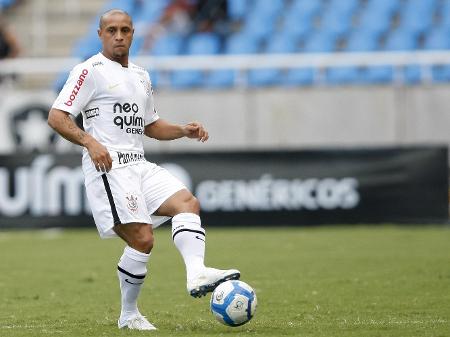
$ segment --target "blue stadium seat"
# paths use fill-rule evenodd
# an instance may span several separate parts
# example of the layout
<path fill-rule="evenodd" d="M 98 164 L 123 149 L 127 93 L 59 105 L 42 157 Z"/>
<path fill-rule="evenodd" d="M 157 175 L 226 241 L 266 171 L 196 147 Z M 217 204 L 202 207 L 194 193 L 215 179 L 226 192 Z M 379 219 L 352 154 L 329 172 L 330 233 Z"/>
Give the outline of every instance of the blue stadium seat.
<path fill-rule="evenodd" d="M 326 80 L 328 84 L 338 85 L 345 84 L 357 84 L 360 80 L 360 69 L 357 67 L 338 67 L 334 68 L 327 69 L 326 76 Z"/>
<path fill-rule="evenodd" d="M 131 15 L 133 18 L 136 13 L 135 14 L 136 5 L 135 1 L 123 0 L 110 0 L 112 1 L 107 1 L 103 6 L 99 14 L 100 15 L 109 10 L 119 8 L 125 11 Z"/>
<path fill-rule="evenodd" d="M 347 17 L 352 16 L 359 7 L 360 7 L 361 3 L 359 0 L 332 0 L 329 2 L 328 9 L 329 11 L 333 11 L 338 13 L 343 16 Z"/>
<path fill-rule="evenodd" d="M 0 10 L 2 10 L 8 7 L 9 7 L 14 4 L 15 0 L 0 0 Z"/>
<path fill-rule="evenodd" d="M 135 22 L 143 22 L 149 24 L 158 20 L 163 13 L 164 10 L 170 2 L 170 0 L 153 0 L 149 1 L 141 1 L 142 5 L 138 9 L 135 14 L 134 17 Z M 135 1 L 126 0 L 127 3 L 134 3 Z"/>
<path fill-rule="evenodd" d="M 186 54 L 191 55 L 209 55 L 218 54 L 220 50 L 220 40 L 217 34 L 211 33 L 197 33 L 192 35 L 187 44 Z"/>
<path fill-rule="evenodd" d="M 362 70 L 362 78 L 361 78 L 363 83 L 374 84 L 385 84 L 393 82 L 394 71 L 391 66 L 373 66 Z"/>
<path fill-rule="evenodd" d="M 264 16 L 256 12 L 252 12 L 247 14 L 247 18 L 241 30 L 241 32 L 251 36 L 256 40 L 261 41 L 269 36 L 273 33 L 275 29 L 276 17 L 266 12 Z"/>
<path fill-rule="evenodd" d="M 226 40 L 225 45 L 225 54 L 253 54 L 258 52 L 260 47 L 260 43 L 253 36 L 240 32 L 232 35 Z"/>
<path fill-rule="evenodd" d="M 161 75 L 159 71 L 150 70 L 149 73 L 152 87 L 155 88 L 159 86 L 160 85 L 160 81 Z"/>
<path fill-rule="evenodd" d="M 331 52 L 335 51 L 336 47 L 336 37 L 333 33 L 325 31 L 316 31 L 312 34 L 310 34 L 304 46 L 304 52 L 313 52 L 317 53 L 324 52 Z"/>
<path fill-rule="evenodd" d="M 441 19 L 440 26 L 448 31 L 450 31 L 450 12 L 448 13 L 443 13 Z"/>
<path fill-rule="evenodd" d="M 423 13 L 423 14 L 416 12 L 407 12 L 402 15 L 400 27 L 405 30 L 410 32 L 416 35 L 423 34 L 433 25 L 433 18 L 432 14 L 427 14 Z"/>
<path fill-rule="evenodd" d="M 367 12 L 372 13 L 377 16 L 381 14 L 391 17 L 400 10 L 401 6 L 401 1 L 397 0 L 368 0 L 365 10 Z"/>
<path fill-rule="evenodd" d="M 418 65 L 409 65 L 404 68 L 403 71 L 404 82 L 407 84 L 417 84 L 421 83 L 422 79 L 422 70 L 420 66 Z"/>
<path fill-rule="evenodd" d="M 155 41 L 150 51 L 151 55 L 156 56 L 164 56 L 177 55 L 181 53 L 183 46 L 183 37 L 175 34 L 168 34 L 160 37 Z"/>
<path fill-rule="evenodd" d="M 450 31 L 450 0 L 449 2 L 448 0 L 443 3 L 441 8 L 439 12 L 440 12 L 441 18 L 440 26 L 445 29 L 449 31 Z"/>
<path fill-rule="evenodd" d="M 218 36 L 213 33 L 198 33 L 193 35 L 192 35 L 187 44 L 186 53 L 188 55 L 211 55 L 218 54 L 220 50 L 220 41 Z M 194 87 L 202 85 L 204 76 L 203 72 L 199 70 L 177 70 L 172 72 L 172 85 L 176 88 L 181 88 Z"/>
<path fill-rule="evenodd" d="M 431 50 L 450 49 L 450 41 L 449 34 L 450 32 L 445 29 L 441 28 L 436 28 L 438 29 L 433 29 L 426 37 L 424 44 L 424 49 Z"/>
<path fill-rule="evenodd" d="M 227 0 L 227 9 L 229 18 L 233 21 L 239 21 L 244 19 L 246 15 L 246 14 L 249 10 L 249 6 L 250 2 L 249 1 L 235 0 Z"/>
<path fill-rule="evenodd" d="M 187 88 L 198 87 L 203 84 L 203 72 L 199 70 L 176 70 L 172 72 L 171 81 L 171 87 L 178 89 L 183 89 Z"/>
<path fill-rule="evenodd" d="M 345 14 L 332 9 L 330 9 L 322 16 L 321 23 L 321 29 L 330 33 L 338 38 L 342 37 L 348 33 L 352 27 L 352 17 L 353 13 L 350 12 Z"/>
<path fill-rule="evenodd" d="M 412 50 L 417 49 L 418 43 L 417 39 L 415 34 L 404 30 L 398 29 L 390 34 L 387 38 L 384 48 L 385 50 L 396 51 L 408 51 Z"/>
<path fill-rule="evenodd" d="M 133 39 L 133 42 L 130 48 L 130 54 L 131 56 L 135 56 L 139 55 L 140 52 L 144 42 L 144 38 L 141 36 L 137 36 L 135 35 Z"/>
<path fill-rule="evenodd" d="M 441 65 L 439 66 L 434 66 L 432 69 L 432 73 L 433 81 L 437 83 L 443 83 L 450 82 L 450 65 Z"/>
<path fill-rule="evenodd" d="M 408 10 L 413 10 L 424 13 L 431 13 L 435 12 L 438 6 L 439 0 L 427 0 L 425 1 L 421 0 L 409 0 L 406 4 L 406 8 L 403 10 L 410 11 Z"/>
<path fill-rule="evenodd" d="M 288 71 L 287 72 L 282 78 L 282 84 L 286 86 L 309 86 L 313 84 L 314 82 L 314 76 L 315 74 L 313 69 L 311 68 L 300 68 L 296 69 L 292 69 Z"/>
<path fill-rule="evenodd" d="M 387 15 L 383 13 L 379 12 L 371 12 L 368 8 L 360 15 L 358 29 L 377 35 L 379 37 L 387 32 L 390 28 L 392 17 L 391 15 Z"/>
<path fill-rule="evenodd" d="M 281 70 L 279 69 L 258 69 L 249 71 L 248 77 L 248 81 L 251 86 L 263 86 L 280 84 Z M 296 52 L 298 48 L 295 39 L 292 38 L 290 34 L 278 34 L 269 40 L 268 44 L 265 50 L 265 53 L 276 54 L 288 53 L 292 53 Z"/>
<path fill-rule="evenodd" d="M 72 55 L 80 58 L 84 60 L 101 51 L 102 49 L 102 45 L 101 41 L 98 37 L 92 34 L 78 40 L 77 40 L 72 50 Z"/>
<path fill-rule="evenodd" d="M 268 42 L 264 51 L 267 53 L 275 54 L 286 53 L 293 53 L 298 51 L 298 41 L 295 36 L 293 36 L 289 33 L 280 33 L 273 36 Z"/>
<path fill-rule="evenodd" d="M 405 7 L 401 12 L 400 29 L 405 30 L 417 35 L 422 34 L 432 27 L 433 23 L 433 17 L 435 13 L 436 9 L 436 0 L 429 0 L 425 1 L 421 0 L 411 0 Z"/>
<path fill-rule="evenodd" d="M 292 12 L 297 14 L 300 18 L 310 20 L 314 18 L 314 17 L 318 15 L 323 7 L 323 3 L 322 1 L 300 0 L 293 0 L 292 4 L 291 5 L 287 10 L 288 12 Z"/>
<path fill-rule="evenodd" d="M 254 37 L 244 33 L 240 32 L 232 35 L 226 40 L 224 53 L 229 55 L 248 54 L 256 54 L 259 50 L 260 44 Z M 204 84 L 209 87 L 231 87 L 235 83 L 235 79 L 236 75 L 235 71 L 226 69 L 224 70 L 218 70 L 212 71 L 206 76 Z"/>
<path fill-rule="evenodd" d="M 360 31 L 356 30 L 348 37 L 345 49 L 346 51 L 357 52 L 363 52 L 376 51 L 379 47 L 379 43 L 378 34 L 372 32 Z"/>
<path fill-rule="evenodd" d="M 285 1 L 283 0 L 269 0 L 271 1 L 263 0 L 257 0 L 253 3 L 253 7 L 249 9 L 251 12 L 255 12 L 258 16 L 267 17 L 267 14 L 268 15 L 276 17 L 285 9 Z"/>
<path fill-rule="evenodd" d="M 56 79 L 54 83 L 53 84 L 53 88 L 55 92 L 60 92 L 62 89 L 69 76 L 70 72 L 60 72 L 62 73 L 58 74 Z"/>
<path fill-rule="evenodd" d="M 297 39 L 304 39 L 307 35 L 311 33 L 313 29 L 312 19 L 307 17 L 302 17 L 303 14 L 298 13 L 294 11 L 285 11 L 287 12 L 285 16 L 281 27 L 280 32 L 284 34 L 290 34 Z"/>
<path fill-rule="evenodd" d="M 277 69 L 255 69 L 249 71 L 248 76 L 248 84 L 253 87 L 269 86 L 276 85 L 280 84 L 281 80 L 280 76 L 281 71 Z"/>
<path fill-rule="evenodd" d="M 231 70 L 225 69 L 223 70 L 216 70 L 212 71 L 205 75 L 204 83 L 202 84 L 206 87 L 213 88 L 228 88 L 232 87 L 235 83 L 235 81 L 236 75 L 234 70 Z"/>

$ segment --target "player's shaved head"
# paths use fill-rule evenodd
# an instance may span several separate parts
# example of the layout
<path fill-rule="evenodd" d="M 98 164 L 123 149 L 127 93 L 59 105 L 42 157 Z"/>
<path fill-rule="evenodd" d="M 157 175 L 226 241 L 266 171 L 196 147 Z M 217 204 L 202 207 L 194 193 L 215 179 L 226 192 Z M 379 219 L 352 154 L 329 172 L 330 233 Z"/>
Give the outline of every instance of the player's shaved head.
<path fill-rule="evenodd" d="M 108 17 L 109 17 L 112 15 L 119 14 L 124 15 L 129 18 L 132 27 L 133 25 L 132 19 L 131 17 L 126 11 L 119 9 L 111 9 L 102 14 L 99 21 L 99 28 L 101 29 L 103 28 Z"/>
<path fill-rule="evenodd" d="M 98 35 L 102 42 L 102 52 L 104 56 L 114 61 L 119 62 L 122 66 L 127 67 L 128 65 L 128 60 L 129 50 L 133 40 L 134 30 L 132 20 L 128 13 L 120 9 L 113 9 L 106 12 L 100 17 L 99 24 Z"/>

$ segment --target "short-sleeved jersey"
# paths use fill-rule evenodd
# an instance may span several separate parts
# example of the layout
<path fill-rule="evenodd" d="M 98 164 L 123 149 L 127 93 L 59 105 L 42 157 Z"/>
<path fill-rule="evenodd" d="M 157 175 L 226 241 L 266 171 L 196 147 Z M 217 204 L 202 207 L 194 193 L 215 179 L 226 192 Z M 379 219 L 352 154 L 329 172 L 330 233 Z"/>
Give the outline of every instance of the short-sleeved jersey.
<path fill-rule="evenodd" d="M 86 131 L 107 148 L 113 160 L 113 168 L 127 165 L 144 160 L 144 155 L 142 139 L 145 126 L 156 121 L 159 117 L 154 107 L 150 77 L 146 70 L 131 63 L 126 67 L 105 57 L 102 53 L 98 53 L 84 62 L 75 66 L 63 88 L 53 105 L 53 108 L 65 111 L 75 116 L 81 112 L 83 117 L 83 125 Z M 83 167 L 86 173 L 87 166 L 93 166 L 86 149 L 84 149 L 83 158 Z"/>

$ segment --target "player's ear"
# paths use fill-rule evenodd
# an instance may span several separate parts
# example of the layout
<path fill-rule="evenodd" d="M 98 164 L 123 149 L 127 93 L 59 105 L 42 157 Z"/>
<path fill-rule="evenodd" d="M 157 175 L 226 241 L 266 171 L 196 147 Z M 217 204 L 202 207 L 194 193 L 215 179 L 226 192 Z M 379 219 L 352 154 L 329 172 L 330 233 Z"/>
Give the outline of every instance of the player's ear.
<path fill-rule="evenodd" d="M 97 31 L 99 37 L 101 37 L 101 28 L 98 28 Z"/>

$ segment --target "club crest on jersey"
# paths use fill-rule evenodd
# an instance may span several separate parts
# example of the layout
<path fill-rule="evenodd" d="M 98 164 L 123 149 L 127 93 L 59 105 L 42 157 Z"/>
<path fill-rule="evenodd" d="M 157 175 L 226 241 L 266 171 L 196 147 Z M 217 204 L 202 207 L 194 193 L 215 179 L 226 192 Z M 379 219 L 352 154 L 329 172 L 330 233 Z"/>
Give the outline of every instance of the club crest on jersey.
<path fill-rule="evenodd" d="M 151 91 L 152 93 L 150 82 L 144 79 L 140 79 L 140 81 L 143 86 L 147 96 L 150 96 Z"/>
<path fill-rule="evenodd" d="M 136 197 L 131 194 L 130 194 L 125 198 L 128 200 L 127 205 L 128 209 L 132 212 L 134 213 L 138 211 L 138 208 L 137 197 Z"/>

